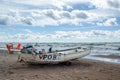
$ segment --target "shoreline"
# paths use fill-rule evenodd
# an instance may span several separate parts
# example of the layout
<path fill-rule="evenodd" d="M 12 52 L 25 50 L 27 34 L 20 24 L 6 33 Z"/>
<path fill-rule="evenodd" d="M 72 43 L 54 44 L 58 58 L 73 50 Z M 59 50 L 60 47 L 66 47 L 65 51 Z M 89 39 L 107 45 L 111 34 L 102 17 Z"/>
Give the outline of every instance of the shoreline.
<path fill-rule="evenodd" d="M 107 55 L 92 55 L 92 56 L 104 58 L 116 59 L 120 59 L 120 56 L 118 55 L 111 54 Z"/>

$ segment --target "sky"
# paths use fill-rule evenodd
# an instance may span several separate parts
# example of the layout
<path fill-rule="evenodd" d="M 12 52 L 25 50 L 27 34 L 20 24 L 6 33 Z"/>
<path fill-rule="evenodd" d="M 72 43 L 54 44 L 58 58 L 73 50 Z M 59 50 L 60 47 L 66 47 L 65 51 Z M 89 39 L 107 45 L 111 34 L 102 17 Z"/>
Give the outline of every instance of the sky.
<path fill-rule="evenodd" d="M 0 0 L 0 42 L 120 42 L 120 0 Z"/>

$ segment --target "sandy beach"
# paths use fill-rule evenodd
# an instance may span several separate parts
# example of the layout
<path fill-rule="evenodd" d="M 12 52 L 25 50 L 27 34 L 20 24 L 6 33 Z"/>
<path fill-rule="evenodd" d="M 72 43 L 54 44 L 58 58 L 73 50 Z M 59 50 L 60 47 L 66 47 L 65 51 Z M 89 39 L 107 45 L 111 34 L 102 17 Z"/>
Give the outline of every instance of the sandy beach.
<path fill-rule="evenodd" d="M 81 59 L 74 61 L 72 61 L 72 65 L 69 66 L 60 64 L 49 64 L 43 65 L 39 64 L 35 65 L 30 65 L 19 63 L 17 61 L 17 54 L 14 54 L 0 53 L 0 80 L 120 80 L 120 64 L 110 63 L 98 61 L 86 59 Z"/>

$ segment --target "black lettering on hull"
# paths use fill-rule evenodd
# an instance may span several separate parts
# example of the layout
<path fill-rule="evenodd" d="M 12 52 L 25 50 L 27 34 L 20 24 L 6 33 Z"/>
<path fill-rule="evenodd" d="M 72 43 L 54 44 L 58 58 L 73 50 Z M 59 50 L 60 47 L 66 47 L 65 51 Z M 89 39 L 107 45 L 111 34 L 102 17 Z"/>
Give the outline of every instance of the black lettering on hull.
<path fill-rule="evenodd" d="M 43 59 L 46 59 L 47 57 L 47 55 L 43 55 Z"/>
<path fill-rule="evenodd" d="M 50 60 L 56 60 L 57 59 L 57 55 L 39 55 L 39 58 L 43 60 L 47 59 Z"/>
<path fill-rule="evenodd" d="M 43 56 L 41 55 L 38 56 L 40 57 L 38 58 L 43 59 Z"/>
<path fill-rule="evenodd" d="M 58 55 L 53 55 L 53 60 L 56 60 L 57 56 Z"/>
<path fill-rule="evenodd" d="M 48 59 L 52 59 L 52 55 L 48 55 L 47 59 L 48 57 Z"/>

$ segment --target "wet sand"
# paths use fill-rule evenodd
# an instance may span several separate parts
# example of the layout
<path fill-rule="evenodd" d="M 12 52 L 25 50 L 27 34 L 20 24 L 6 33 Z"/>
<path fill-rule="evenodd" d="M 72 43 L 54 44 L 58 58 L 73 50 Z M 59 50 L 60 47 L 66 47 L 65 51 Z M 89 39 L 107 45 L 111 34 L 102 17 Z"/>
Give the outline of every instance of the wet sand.
<path fill-rule="evenodd" d="M 107 58 L 116 59 L 120 59 L 120 56 L 112 54 L 108 55 L 94 55 L 92 56 L 99 57 Z"/>
<path fill-rule="evenodd" d="M 120 64 L 110 63 L 98 61 L 86 59 L 81 59 L 74 61 L 72 61 L 72 65 L 69 66 L 60 64 L 56 64 L 38 65 L 30 65 L 22 64 L 17 62 L 17 54 L 14 54 L 0 53 L 0 80 L 120 80 Z"/>

